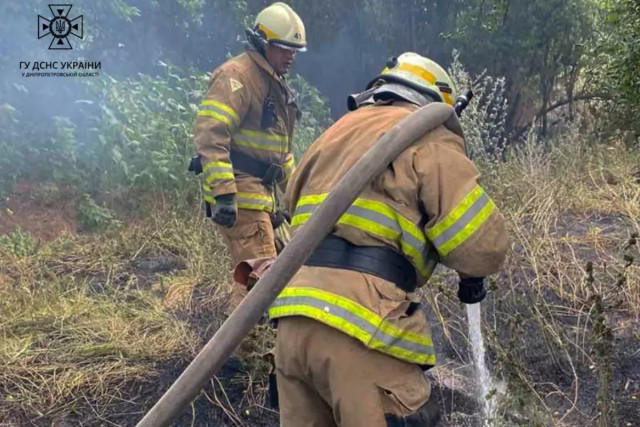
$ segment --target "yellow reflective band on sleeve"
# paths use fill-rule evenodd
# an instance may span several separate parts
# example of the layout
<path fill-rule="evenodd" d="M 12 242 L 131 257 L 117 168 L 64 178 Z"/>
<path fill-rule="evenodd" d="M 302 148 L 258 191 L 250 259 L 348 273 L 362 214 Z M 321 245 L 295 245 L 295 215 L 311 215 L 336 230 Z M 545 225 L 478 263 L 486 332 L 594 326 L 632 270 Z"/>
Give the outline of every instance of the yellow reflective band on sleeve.
<path fill-rule="evenodd" d="M 232 108 L 227 105 L 217 101 L 213 100 L 203 100 L 201 105 L 206 106 L 210 106 L 215 107 L 221 110 L 231 117 L 236 123 L 240 123 L 240 119 L 238 115 Z"/>
<path fill-rule="evenodd" d="M 302 196 L 298 201 L 297 206 L 298 207 L 299 207 L 307 205 L 318 205 L 322 203 L 327 197 L 329 193 L 323 193 L 325 194 L 307 195 Z"/>
<path fill-rule="evenodd" d="M 239 125 L 240 119 L 237 113 L 230 107 L 218 101 L 204 99 L 201 104 L 198 112 L 198 116 L 205 117 L 211 117 L 226 124 L 231 134 L 236 131 L 235 130 Z"/>
<path fill-rule="evenodd" d="M 358 198 L 340 218 L 337 223 L 357 228 L 375 236 L 398 242 L 403 254 L 408 257 L 421 275 L 426 278 L 432 274 L 432 268 L 426 263 L 427 241 L 421 230 L 411 221 L 403 217 L 392 208 L 384 203 L 370 199 Z M 328 194 L 304 195 L 299 200 L 292 221 L 292 226 L 299 226 L 304 224 L 311 216 L 313 212 L 326 198 Z"/>
<path fill-rule="evenodd" d="M 226 125 L 230 132 L 233 132 L 233 125 L 229 118 L 225 116 L 214 111 L 208 110 L 200 110 L 197 114 L 197 116 L 202 117 L 211 117 L 219 121 L 224 123 Z"/>
<path fill-rule="evenodd" d="M 266 196 L 256 193 L 251 193 L 237 192 L 236 195 L 236 203 L 238 208 L 243 209 L 257 210 L 272 211 L 274 206 L 272 197 Z"/>
<path fill-rule="evenodd" d="M 457 221 L 476 200 L 482 196 L 483 192 L 482 188 L 479 186 L 475 186 L 451 212 L 444 218 L 437 223 L 432 228 L 428 230 L 426 234 L 429 239 L 433 240 L 436 238 Z"/>
<path fill-rule="evenodd" d="M 232 166 L 230 163 L 222 162 L 212 162 L 204 165 L 203 170 L 206 184 L 211 184 L 215 181 L 222 180 L 233 180 L 234 176 Z"/>
<path fill-rule="evenodd" d="M 408 362 L 426 365 L 435 365 L 435 357 L 431 337 L 402 329 L 395 325 L 384 320 L 380 315 L 345 297 L 318 289 L 306 287 L 289 287 L 284 289 L 269 309 L 270 318 L 276 318 L 290 316 L 305 316 L 319 321 L 359 340 L 368 347 Z"/>
<path fill-rule="evenodd" d="M 312 213 L 305 213 L 301 214 L 295 214 L 292 219 L 291 226 L 293 227 L 300 226 L 307 222 L 307 220 L 311 217 Z"/>
<path fill-rule="evenodd" d="M 240 209 L 244 209 L 266 211 L 273 211 L 273 201 L 271 197 L 256 193 L 237 192 L 235 195 L 236 206 Z M 203 184 L 202 188 L 204 200 L 215 206 L 215 198 L 212 190 L 207 184 Z"/>
<path fill-rule="evenodd" d="M 208 100 L 204 99 L 201 104 L 202 107 L 211 107 L 212 110 L 216 110 L 224 114 L 230 118 L 233 122 L 235 126 L 239 125 L 240 119 L 238 115 L 234 109 L 225 104 L 218 101 L 212 100 Z"/>
<path fill-rule="evenodd" d="M 233 137 L 233 141 L 238 145 L 262 150 L 283 153 L 288 153 L 288 136 L 274 133 L 263 132 L 246 129 L 240 129 Z"/>
<path fill-rule="evenodd" d="M 481 187 L 477 185 L 463 199 L 446 217 L 437 223 L 430 229 L 425 230 L 426 235 L 442 256 L 446 256 L 452 251 L 463 243 L 476 232 L 482 226 L 495 210 L 495 204 L 488 196 Z"/>
<path fill-rule="evenodd" d="M 203 197 L 205 201 L 211 204 L 215 204 L 215 201 L 213 193 L 211 189 L 207 184 L 203 184 L 202 188 L 203 190 Z"/>
<path fill-rule="evenodd" d="M 295 162 L 293 156 L 291 156 L 283 165 L 283 170 L 285 175 L 284 180 L 287 180 L 291 175 L 294 169 Z"/>

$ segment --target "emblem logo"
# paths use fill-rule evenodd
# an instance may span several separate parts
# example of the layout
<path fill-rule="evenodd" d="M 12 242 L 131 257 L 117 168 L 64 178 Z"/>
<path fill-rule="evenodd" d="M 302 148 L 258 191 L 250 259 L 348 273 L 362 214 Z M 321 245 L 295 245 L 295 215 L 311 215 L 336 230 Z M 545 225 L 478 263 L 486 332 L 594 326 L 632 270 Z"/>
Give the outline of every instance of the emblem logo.
<path fill-rule="evenodd" d="M 71 50 L 72 48 L 67 36 L 71 35 L 83 39 L 83 14 L 71 20 L 68 17 L 72 4 L 50 4 L 49 8 L 52 14 L 51 20 L 38 14 L 38 40 L 49 35 L 53 36 L 49 48 L 51 50 Z"/>
<path fill-rule="evenodd" d="M 230 78 L 230 84 L 232 91 L 233 92 L 234 92 L 242 88 L 243 87 L 242 83 L 232 78 Z"/>

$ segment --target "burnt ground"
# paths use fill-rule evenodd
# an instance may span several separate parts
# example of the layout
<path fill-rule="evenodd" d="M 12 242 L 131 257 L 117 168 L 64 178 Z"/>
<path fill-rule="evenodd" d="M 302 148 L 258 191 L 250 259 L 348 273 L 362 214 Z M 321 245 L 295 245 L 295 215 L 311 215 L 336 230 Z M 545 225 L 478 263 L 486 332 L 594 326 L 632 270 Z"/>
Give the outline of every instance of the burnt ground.
<path fill-rule="evenodd" d="M 640 421 L 640 322 L 625 298 L 625 293 L 638 287 L 637 277 L 630 276 L 620 283 L 623 262 L 607 259 L 586 245 L 573 246 L 576 263 L 583 266 L 592 261 L 597 291 L 583 295 L 560 296 L 552 287 L 544 287 L 540 293 L 534 290 L 536 278 L 518 256 L 517 250 L 507 269 L 497 277 L 497 281 L 482 305 L 488 362 L 495 379 L 506 383 L 507 393 L 501 398 L 496 394 L 503 405 L 498 417 L 503 421 L 510 419 L 517 425 L 599 426 L 600 408 L 607 408 L 609 422 L 605 425 L 636 426 Z M 467 328 L 464 307 L 458 303 L 450 290 L 456 290 L 456 277 L 441 269 L 438 310 L 447 326 L 446 335 L 432 306 L 425 311 L 433 326 L 434 340 L 439 350 L 438 359 L 440 363 L 451 363 L 468 368 L 472 361 L 467 338 Z M 584 238 L 592 227 L 598 227 L 614 241 L 624 242 L 630 227 L 625 218 L 617 216 L 590 216 L 585 218 L 572 218 L 554 225 L 551 231 L 553 235 Z M 622 243 L 616 243 L 601 250 L 611 252 L 620 248 Z M 597 301 L 602 307 L 601 325 L 597 320 Z M 561 274 L 550 269 L 543 272 L 551 277 Z M 466 375 L 471 376 L 472 371 L 463 369 Z"/>
<path fill-rule="evenodd" d="M 549 411 L 563 414 L 572 407 L 575 389 L 574 368 L 579 379 L 576 407 L 564 421 L 565 425 L 586 426 L 595 425 L 599 384 L 598 372 L 584 360 L 572 359 L 573 368 L 563 358 L 549 353 L 549 344 L 540 325 L 533 321 L 525 321 L 519 328 L 509 323 L 515 307 L 501 307 L 497 302 L 502 291 L 492 292 L 483 305 L 485 321 L 503 322 L 509 326 L 499 330 L 496 340 L 505 347 L 496 348 L 487 336 L 489 366 L 498 377 L 512 375 L 504 365 L 504 348 L 512 345 L 512 357 L 519 360 L 523 375 L 539 395 L 545 395 L 544 402 Z M 176 427 L 240 426 L 279 426 L 277 412 L 268 406 L 267 385 L 264 375 L 256 375 L 255 365 L 232 358 L 223 367 L 215 380 L 207 384 L 200 396 L 175 422 Z M 444 316 L 449 325 L 459 327 L 446 339 L 431 310 L 426 309 L 432 320 L 434 339 L 439 352 L 437 360 L 449 370 L 439 376 L 434 374 L 431 378 L 441 380 L 433 389 L 444 414 L 441 426 L 480 426 L 477 416 L 479 407 L 474 397 L 470 351 L 467 344 L 466 327 L 463 308 L 454 301 L 448 301 L 449 314 Z M 85 411 L 80 418 L 72 415 L 62 422 L 45 419 L 30 422 L 14 420 L 15 425 L 56 425 L 63 426 L 134 425 L 169 387 L 188 365 L 189 360 L 175 359 L 156 365 L 156 375 L 145 382 L 135 381 L 122 388 L 119 399 L 111 405 L 107 417 L 87 417 Z M 638 333 L 640 325 L 627 323 L 613 341 L 611 386 L 608 398 L 616 402 L 616 416 L 621 425 L 634 425 L 640 418 L 640 404 L 632 397 L 640 395 L 640 359 Z M 156 274 L 168 274 L 185 268 L 179 259 L 165 256 L 138 260 L 130 265 L 130 275 L 136 275 L 139 285 L 154 283 Z M 222 307 L 209 307 L 175 314 L 189 320 L 193 329 L 198 331 L 203 345 L 211 335 L 214 325 L 219 325 Z M 517 403 L 511 401 L 503 416 L 505 420 L 512 420 L 506 425 L 536 425 L 530 415 L 522 415 Z M 529 391 L 523 389 L 523 384 L 512 383 L 516 390 L 512 398 L 525 406 L 537 398 Z M 517 306 L 521 313 L 527 313 L 529 307 L 524 299 Z M 197 302 L 203 296 L 196 291 L 193 298 Z M 462 377 L 462 384 L 456 384 L 452 377 Z M 96 291 L 100 292 L 100 279 L 96 278 Z M 576 319 L 566 318 L 567 326 Z"/>
<path fill-rule="evenodd" d="M 77 215 L 75 201 L 69 197 L 61 196 L 61 191 L 56 185 L 38 185 L 28 182 L 17 182 L 11 195 L 5 198 L 0 198 L 0 235 L 4 235 L 16 227 L 29 232 L 43 242 L 51 241 L 66 233 L 75 233 L 77 229 L 76 219 Z"/>

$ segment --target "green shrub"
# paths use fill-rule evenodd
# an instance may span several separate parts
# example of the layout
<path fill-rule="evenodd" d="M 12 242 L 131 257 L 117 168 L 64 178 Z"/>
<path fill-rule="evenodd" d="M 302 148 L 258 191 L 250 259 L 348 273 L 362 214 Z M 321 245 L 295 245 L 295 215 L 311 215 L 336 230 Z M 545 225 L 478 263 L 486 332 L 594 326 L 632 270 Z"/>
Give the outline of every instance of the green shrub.
<path fill-rule="evenodd" d="M 26 179 L 40 181 L 54 181 L 62 183 L 78 183 L 82 181 L 84 176 L 82 168 L 78 164 L 78 144 L 76 138 L 76 125 L 67 118 L 55 116 L 51 118 L 51 122 L 41 123 L 29 123 L 27 115 L 22 114 L 9 104 L 2 104 L 0 108 L 0 161 L 0 193 L 10 191 L 13 183 L 19 179 Z M 91 157 L 91 152 L 85 154 Z"/>
<path fill-rule="evenodd" d="M 121 221 L 117 219 L 114 213 L 107 209 L 97 205 L 90 195 L 85 193 L 78 203 L 78 221 L 85 230 L 92 231 L 110 231 L 119 230 L 122 226 Z"/>
<path fill-rule="evenodd" d="M 97 186 L 107 188 L 124 186 L 153 191 L 188 190 L 187 164 L 194 151 L 192 136 L 193 125 L 198 105 L 206 90 L 208 75 L 201 73 L 184 73 L 162 62 L 165 71 L 163 75 L 154 77 L 140 74 L 137 78 L 118 81 L 113 78 L 105 79 L 100 87 L 91 88 L 105 94 L 100 103 L 101 116 L 99 126 L 94 132 L 90 149 L 95 170 L 101 171 L 101 175 L 95 177 Z"/>
<path fill-rule="evenodd" d="M 31 234 L 22 230 L 18 226 L 6 234 L 1 236 L 0 237 L 0 248 L 15 256 L 27 256 L 32 255 L 36 252 L 37 246 L 36 242 Z"/>
<path fill-rule="evenodd" d="M 13 183 L 24 167 L 24 158 L 20 148 L 19 139 L 20 141 L 20 122 L 18 119 L 18 113 L 14 107 L 5 103 L 0 106 L 0 151 L 2 154 L 0 157 L 0 195 L 10 189 Z"/>

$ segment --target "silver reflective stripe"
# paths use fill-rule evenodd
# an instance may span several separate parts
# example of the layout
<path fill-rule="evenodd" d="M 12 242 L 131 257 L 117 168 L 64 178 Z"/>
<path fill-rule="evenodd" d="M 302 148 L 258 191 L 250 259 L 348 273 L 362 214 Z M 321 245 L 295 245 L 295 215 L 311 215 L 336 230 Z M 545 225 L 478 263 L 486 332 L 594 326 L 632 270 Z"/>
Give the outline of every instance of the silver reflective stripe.
<path fill-rule="evenodd" d="M 411 234 L 403 230 L 402 231 L 402 237 L 404 241 L 416 250 L 421 253 L 425 250 L 425 245 L 424 243 L 420 241 Z"/>
<path fill-rule="evenodd" d="M 425 247 L 424 243 L 420 241 L 411 234 L 407 232 L 394 220 L 383 214 L 357 206 L 352 205 L 345 213 L 363 218 L 384 226 L 400 234 L 403 241 L 420 253 L 424 251 Z M 303 214 L 312 213 L 320 206 L 317 204 L 310 204 L 297 207 L 295 214 Z"/>
<path fill-rule="evenodd" d="M 316 298 L 299 296 L 301 297 L 278 297 L 271 307 L 274 308 L 298 305 L 313 307 L 339 317 L 363 330 L 373 338 L 379 341 L 388 347 L 397 347 L 415 353 L 423 355 L 434 355 L 434 351 L 433 347 L 421 344 L 390 335 L 378 329 L 377 325 L 373 325 L 365 319 L 341 307 Z"/>
<path fill-rule="evenodd" d="M 465 211 L 465 213 L 433 240 L 433 244 L 438 248 L 441 247 L 454 237 L 468 225 L 490 201 L 490 199 L 487 194 L 483 192 L 481 196 Z"/>
<path fill-rule="evenodd" d="M 318 205 L 312 204 L 308 204 L 306 205 L 298 206 L 295 211 L 295 215 L 302 214 L 312 213 L 320 206 Z"/>

